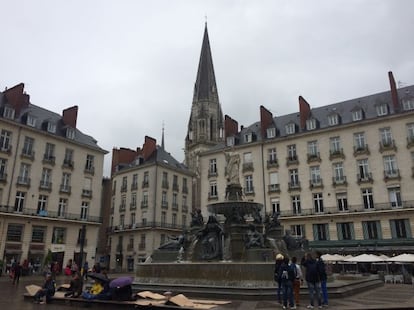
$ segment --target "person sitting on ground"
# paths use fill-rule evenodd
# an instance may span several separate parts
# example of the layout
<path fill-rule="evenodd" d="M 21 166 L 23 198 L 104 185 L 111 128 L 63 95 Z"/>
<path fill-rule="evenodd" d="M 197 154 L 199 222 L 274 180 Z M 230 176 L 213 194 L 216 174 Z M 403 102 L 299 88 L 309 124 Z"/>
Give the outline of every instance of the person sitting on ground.
<path fill-rule="evenodd" d="M 74 273 L 70 282 L 70 286 L 68 290 L 65 294 L 65 297 L 78 297 L 82 294 L 83 284 L 82 280 L 79 275 L 78 273 Z"/>
<path fill-rule="evenodd" d="M 40 288 L 34 296 L 35 303 L 40 303 L 42 297 L 45 297 L 46 301 L 46 303 L 50 303 L 52 298 L 53 297 L 55 293 L 56 285 L 55 281 L 52 278 L 52 276 L 49 272 L 46 276 L 46 279 L 41 289 Z"/>

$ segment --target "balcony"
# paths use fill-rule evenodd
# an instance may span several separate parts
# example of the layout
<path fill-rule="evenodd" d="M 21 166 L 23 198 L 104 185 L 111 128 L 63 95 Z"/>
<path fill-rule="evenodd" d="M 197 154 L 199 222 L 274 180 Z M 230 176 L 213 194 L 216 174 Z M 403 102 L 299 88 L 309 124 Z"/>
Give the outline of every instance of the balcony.
<path fill-rule="evenodd" d="M 413 147 L 414 147 L 414 135 L 412 136 L 408 136 L 407 139 L 407 149 L 409 149 Z"/>
<path fill-rule="evenodd" d="M 142 188 L 148 188 L 149 186 L 149 181 L 145 181 L 145 179 L 142 183 Z"/>
<path fill-rule="evenodd" d="M 137 208 L 136 202 L 134 203 L 130 203 L 130 210 L 136 210 Z"/>
<path fill-rule="evenodd" d="M 267 169 L 276 168 L 280 167 L 279 166 L 278 160 L 276 159 L 270 159 L 272 160 L 267 160 Z"/>
<path fill-rule="evenodd" d="M 187 186 L 183 186 L 182 193 L 187 194 L 188 194 L 188 187 Z"/>
<path fill-rule="evenodd" d="M 9 143 L 8 145 L 4 145 L 0 147 L 0 153 L 7 154 L 7 155 L 11 155 L 12 151 L 12 147 Z"/>
<path fill-rule="evenodd" d="M 217 169 L 209 169 L 208 174 L 208 178 L 216 177 L 218 176 Z"/>
<path fill-rule="evenodd" d="M 92 196 L 92 190 L 84 189 L 82 189 L 82 195 L 80 195 L 84 198 L 91 198 Z"/>
<path fill-rule="evenodd" d="M 168 209 L 168 202 L 166 201 L 162 201 L 161 204 L 161 208 L 166 209 Z"/>
<path fill-rule="evenodd" d="M 172 210 L 174 211 L 178 211 L 178 203 L 172 203 Z"/>
<path fill-rule="evenodd" d="M 308 164 L 314 162 L 321 162 L 320 153 L 318 152 L 314 153 L 308 153 L 307 156 L 307 162 Z"/>
<path fill-rule="evenodd" d="M 122 184 L 121 189 L 120 187 L 121 194 L 123 192 L 127 192 L 127 184 Z"/>
<path fill-rule="evenodd" d="M 67 185 L 65 185 L 61 184 L 60 187 L 59 191 L 61 192 L 59 193 L 70 194 L 71 192 L 71 186 Z"/>
<path fill-rule="evenodd" d="M 132 183 L 131 186 L 131 190 L 137 190 L 138 188 L 138 183 L 136 182 L 134 183 Z"/>
<path fill-rule="evenodd" d="M 95 170 L 94 167 L 94 166 L 87 165 L 86 167 L 85 165 L 84 173 L 87 174 L 94 175 Z"/>
<path fill-rule="evenodd" d="M 271 184 L 269 185 L 268 186 L 268 193 L 280 193 L 280 184 Z"/>
<path fill-rule="evenodd" d="M 209 193 L 208 195 L 208 199 L 209 201 L 214 200 L 218 200 L 218 194 L 216 193 Z"/>
<path fill-rule="evenodd" d="M 43 190 L 48 191 L 50 192 L 52 189 L 52 182 L 46 181 L 40 181 L 39 188 L 39 190 Z"/>
<path fill-rule="evenodd" d="M 297 182 L 289 182 L 288 185 L 288 189 L 289 193 L 291 191 L 299 191 L 301 190 L 301 186 L 299 181 Z"/>
<path fill-rule="evenodd" d="M 252 172 L 254 171 L 253 162 L 249 162 L 247 163 L 243 163 L 242 168 L 242 172 Z"/>
<path fill-rule="evenodd" d="M 162 180 L 162 185 L 161 185 L 163 189 L 168 189 L 169 187 L 169 182 L 164 180 L 163 182 Z"/>
<path fill-rule="evenodd" d="M 17 185 L 22 186 L 30 187 L 31 179 L 28 177 L 18 176 L 17 179 Z"/>
<path fill-rule="evenodd" d="M 372 184 L 373 182 L 372 173 L 366 173 L 364 174 L 357 174 L 357 182 L 359 185 L 363 183 L 370 183 Z"/>
<path fill-rule="evenodd" d="M 74 162 L 72 160 L 68 159 L 64 159 L 62 166 L 62 168 L 72 170 L 74 169 Z"/>
<path fill-rule="evenodd" d="M 316 178 L 318 179 L 309 180 L 310 188 L 311 190 L 316 189 L 323 189 L 324 185 L 323 184 L 323 180 L 320 178 Z"/>
<path fill-rule="evenodd" d="M 356 157 L 360 155 L 370 155 L 370 152 L 368 144 L 366 144 L 362 146 L 354 146 L 354 157 Z"/>
<path fill-rule="evenodd" d="M 54 166 L 55 164 L 55 156 L 47 155 L 49 154 L 44 154 L 42 162 L 44 164 L 48 164 Z"/>
<path fill-rule="evenodd" d="M 295 165 L 299 165 L 299 161 L 297 155 L 291 155 L 293 156 L 289 156 L 286 158 L 286 162 L 287 166 Z"/>
<path fill-rule="evenodd" d="M 21 158 L 28 159 L 32 161 L 35 159 L 35 152 L 32 150 L 27 150 L 23 149 L 21 154 Z"/>
<path fill-rule="evenodd" d="M 1 172 L 0 175 L 0 183 L 6 183 L 7 181 L 7 173 L 3 172 Z"/>
<path fill-rule="evenodd" d="M 397 146 L 396 148 L 395 140 L 391 139 L 393 140 L 385 141 L 380 141 L 379 144 L 379 152 L 382 153 L 386 151 L 397 151 Z"/>
<path fill-rule="evenodd" d="M 401 180 L 401 178 L 400 174 L 399 169 L 394 169 L 396 170 L 384 170 L 384 181 L 386 182 L 396 180 Z"/>
<path fill-rule="evenodd" d="M 141 201 L 141 209 L 148 208 L 148 201 Z"/>
<path fill-rule="evenodd" d="M 332 184 L 334 187 L 341 186 L 347 186 L 348 183 L 347 182 L 346 176 L 341 176 L 343 177 L 332 177 Z"/>
<path fill-rule="evenodd" d="M 345 156 L 342 148 L 338 150 L 330 150 L 329 160 L 330 158 L 330 160 L 339 159 L 345 159 Z"/>
<path fill-rule="evenodd" d="M 254 188 L 252 185 L 251 187 L 243 188 L 244 195 L 249 196 L 253 196 L 255 195 Z"/>
<path fill-rule="evenodd" d="M 124 212 L 126 209 L 126 205 L 124 204 L 120 204 L 119 208 L 119 212 Z"/>
<path fill-rule="evenodd" d="M 179 191 L 179 185 L 177 183 L 173 183 L 172 190 L 175 191 Z"/>

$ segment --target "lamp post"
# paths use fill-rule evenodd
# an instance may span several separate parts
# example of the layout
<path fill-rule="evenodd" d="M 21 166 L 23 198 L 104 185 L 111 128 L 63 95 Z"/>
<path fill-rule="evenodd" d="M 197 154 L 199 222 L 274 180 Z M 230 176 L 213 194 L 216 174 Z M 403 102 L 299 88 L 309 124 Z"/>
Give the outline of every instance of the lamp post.
<path fill-rule="evenodd" d="M 86 226 L 87 225 L 83 224 L 81 229 L 80 236 L 80 255 L 79 262 L 78 266 L 79 270 L 82 270 L 83 265 L 84 247 L 85 240 Z"/>

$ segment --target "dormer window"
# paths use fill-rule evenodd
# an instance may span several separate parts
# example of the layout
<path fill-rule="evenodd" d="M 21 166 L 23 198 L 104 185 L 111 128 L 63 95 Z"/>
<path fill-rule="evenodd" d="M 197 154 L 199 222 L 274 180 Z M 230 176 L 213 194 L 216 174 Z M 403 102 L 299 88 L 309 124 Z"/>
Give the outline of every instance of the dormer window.
<path fill-rule="evenodd" d="M 358 121 L 363 119 L 363 113 L 362 109 L 357 109 L 353 111 L 352 112 L 352 120 L 354 121 Z"/>
<path fill-rule="evenodd" d="M 193 140 L 193 131 L 189 131 L 189 140 Z"/>
<path fill-rule="evenodd" d="M 14 119 L 15 114 L 15 110 L 13 108 L 5 106 L 7 107 L 4 108 L 3 117 L 9 119 Z"/>
<path fill-rule="evenodd" d="M 75 138 L 75 129 L 71 128 L 67 128 L 66 131 L 66 138 L 74 140 Z"/>
<path fill-rule="evenodd" d="M 267 131 L 267 138 L 274 138 L 276 135 L 276 128 L 272 127 L 270 128 L 268 128 Z"/>
<path fill-rule="evenodd" d="M 308 130 L 312 130 L 316 129 L 316 119 L 312 118 L 313 119 L 308 119 L 306 122 L 306 129 Z"/>
<path fill-rule="evenodd" d="M 244 140 L 247 144 L 248 143 L 252 142 L 252 133 L 246 133 L 244 136 Z"/>
<path fill-rule="evenodd" d="M 376 106 L 377 117 L 378 116 L 383 116 L 388 114 L 388 108 L 387 104 L 383 103 L 385 104 L 380 104 Z"/>
<path fill-rule="evenodd" d="M 339 117 L 338 114 L 334 113 L 336 114 L 332 114 L 328 116 L 328 120 L 329 126 L 333 126 L 338 125 L 339 121 Z"/>
<path fill-rule="evenodd" d="M 36 125 L 36 121 L 37 119 L 31 115 L 28 115 L 27 118 L 27 122 L 26 122 L 28 126 L 35 127 Z"/>
<path fill-rule="evenodd" d="M 56 124 L 51 122 L 48 122 L 47 125 L 47 131 L 51 133 L 56 133 Z"/>
<path fill-rule="evenodd" d="M 294 123 L 290 123 L 286 125 L 285 128 L 286 134 L 294 134 L 295 132 L 295 128 L 296 128 Z"/>
<path fill-rule="evenodd" d="M 405 111 L 414 110 L 414 98 L 406 98 L 402 100 L 402 104 L 404 112 Z"/>
<path fill-rule="evenodd" d="M 227 137 L 227 141 L 225 142 L 227 142 L 227 146 L 234 146 L 235 144 L 235 140 L 234 136 L 230 136 L 232 137 Z"/>

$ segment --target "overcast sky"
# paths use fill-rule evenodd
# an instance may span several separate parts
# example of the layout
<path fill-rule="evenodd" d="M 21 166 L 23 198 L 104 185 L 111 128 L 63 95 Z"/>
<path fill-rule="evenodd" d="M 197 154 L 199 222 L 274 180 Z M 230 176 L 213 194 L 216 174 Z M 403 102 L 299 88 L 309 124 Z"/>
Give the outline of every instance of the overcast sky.
<path fill-rule="evenodd" d="M 388 71 L 393 71 L 395 79 L 405 85 L 414 84 L 414 42 L 412 32 L 414 28 L 414 1 L 382 0 L 290 1 L 205 1 L 73 0 L 69 1 L 57 0 L 2 1 L 0 23 L 1 34 L 0 69 L 0 88 L 11 87 L 23 81 L 33 104 L 61 113 L 64 108 L 79 105 L 77 128 L 94 137 L 101 147 L 109 151 L 105 161 L 105 175 L 109 176 L 112 147 L 136 148 L 142 146 L 145 135 L 153 137 L 161 144 L 162 123 L 165 127 L 165 148 L 177 159 L 182 161 L 184 157 L 183 149 L 192 100 L 206 16 L 219 96 L 224 113 L 246 126 L 259 120 L 259 106 L 263 105 L 275 115 L 282 115 L 298 111 L 298 96 L 302 95 L 312 108 L 389 90 Z"/>

